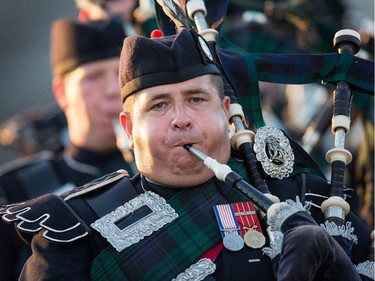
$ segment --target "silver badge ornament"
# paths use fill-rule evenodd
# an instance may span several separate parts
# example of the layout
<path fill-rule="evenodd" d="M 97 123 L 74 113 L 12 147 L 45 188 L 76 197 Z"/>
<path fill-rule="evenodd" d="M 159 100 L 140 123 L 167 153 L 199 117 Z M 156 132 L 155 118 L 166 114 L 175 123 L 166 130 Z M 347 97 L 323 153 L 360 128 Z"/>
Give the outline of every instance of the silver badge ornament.
<path fill-rule="evenodd" d="M 281 179 L 286 177 L 293 171 L 294 159 L 294 155 L 288 139 L 281 130 L 276 128 L 272 127 L 265 126 L 258 129 L 255 136 L 253 148 L 257 159 L 261 164 L 263 168 L 265 173 L 273 178 Z"/>

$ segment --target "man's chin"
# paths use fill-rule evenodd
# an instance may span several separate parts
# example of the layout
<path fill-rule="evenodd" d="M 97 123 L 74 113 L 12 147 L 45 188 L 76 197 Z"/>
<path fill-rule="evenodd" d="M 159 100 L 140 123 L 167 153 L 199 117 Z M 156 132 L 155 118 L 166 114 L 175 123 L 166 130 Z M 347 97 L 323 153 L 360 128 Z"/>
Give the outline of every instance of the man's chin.
<path fill-rule="evenodd" d="M 176 188 L 184 188 L 193 187 L 201 184 L 207 181 L 214 176 L 213 175 L 213 174 L 208 173 L 204 173 L 194 172 L 193 173 L 190 172 L 186 173 L 173 174 L 173 176 L 167 177 L 160 179 L 159 178 L 159 182 L 163 183 L 167 186 L 173 187 Z M 165 178 L 169 178 L 166 181 Z"/>
<path fill-rule="evenodd" d="M 188 177 L 192 178 L 199 177 L 205 178 L 210 176 L 207 176 L 213 174 L 213 172 L 209 171 L 209 170 L 200 160 L 199 162 L 195 161 L 187 161 L 182 165 L 174 168 L 173 170 L 174 174 L 183 177 Z"/>

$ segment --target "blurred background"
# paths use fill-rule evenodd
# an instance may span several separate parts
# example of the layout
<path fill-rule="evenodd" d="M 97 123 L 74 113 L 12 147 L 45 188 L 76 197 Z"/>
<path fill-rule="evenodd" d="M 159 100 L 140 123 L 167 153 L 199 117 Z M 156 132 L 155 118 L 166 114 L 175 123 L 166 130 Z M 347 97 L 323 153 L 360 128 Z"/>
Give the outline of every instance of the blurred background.
<path fill-rule="evenodd" d="M 51 23 L 56 19 L 62 17 L 77 17 L 78 11 L 74 4 L 74 0 L 39 0 L 35 1 L 21 0 L 0 0 L 0 123 L 20 112 L 41 104 L 48 104 L 48 102 L 53 100 L 51 88 L 51 70 L 49 62 L 49 33 Z M 10 148 L 0 146 L 0 164 L 6 163 L 17 156 L 16 152 Z"/>

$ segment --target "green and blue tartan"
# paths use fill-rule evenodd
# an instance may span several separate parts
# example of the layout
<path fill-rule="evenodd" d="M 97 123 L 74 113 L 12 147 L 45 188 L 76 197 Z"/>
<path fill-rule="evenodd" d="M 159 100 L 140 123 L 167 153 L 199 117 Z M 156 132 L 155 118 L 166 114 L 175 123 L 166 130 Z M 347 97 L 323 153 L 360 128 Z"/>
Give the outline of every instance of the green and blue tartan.
<path fill-rule="evenodd" d="M 319 83 L 335 85 L 338 81 L 346 81 L 350 86 L 352 92 L 356 94 L 360 93 L 374 96 L 374 62 L 365 60 L 351 55 L 345 54 L 330 53 L 322 54 L 284 54 L 250 53 L 233 44 L 224 38 L 219 34 L 219 39 L 217 43 L 217 51 L 223 71 L 233 87 L 251 127 L 259 128 L 264 125 L 260 101 L 260 95 L 258 81 L 286 84 L 300 84 Z M 208 26 L 213 28 L 217 27 L 220 34 L 220 26 L 224 21 L 227 11 L 229 0 L 205 0 L 207 12 L 206 19 Z M 165 35 L 171 35 L 176 33 L 176 28 L 174 24 L 162 11 L 160 6 L 156 5 L 158 25 L 163 31 Z M 355 94 L 354 101 L 360 107 L 361 103 Z"/>
<path fill-rule="evenodd" d="M 219 45 L 218 51 L 224 72 L 231 83 L 236 93 L 243 108 L 245 114 L 254 124 L 258 128 L 264 125 L 261 108 L 258 81 L 286 84 L 308 84 L 313 83 L 334 84 L 340 81 L 346 81 L 350 86 L 353 93 L 358 94 L 374 95 L 374 63 L 348 54 L 339 54 L 335 53 L 323 54 L 251 54 L 238 48 L 227 41 L 223 40 Z M 360 102 L 360 99 L 353 99 L 356 101 Z"/>
<path fill-rule="evenodd" d="M 91 270 L 91 279 L 96 281 L 121 280 L 171 280 L 195 262 L 206 252 L 222 240 L 212 209 L 212 205 L 223 204 L 230 202 L 244 202 L 250 200 L 240 192 L 219 180 L 215 179 L 209 187 L 185 189 L 166 202 L 178 213 L 179 217 L 156 232 L 121 252 L 117 252 L 112 246 L 108 246 L 94 261 Z M 239 174 L 244 180 L 248 182 L 245 168 L 242 162 L 232 158 L 228 163 L 232 170 Z M 293 176 L 303 172 L 320 174 L 309 167 L 304 167 L 303 163 L 296 163 L 294 169 Z"/>
<path fill-rule="evenodd" d="M 221 241 L 221 236 L 220 231 L 216 224 L 216 220 L 212 208 L 213 205 L 235 202 L 248 201 L 248 199 L 237 191 L 220 181 L 215 179 L 208 186 L 185 189 L 166 202 L 178 213 L 179 217 L 159 230 L 155 232 L 150 236 L 145 238 L 121 252 L 117 252 L 113 247 L 107 247 L 94 261 L 92 266 L 91 275 L 92 280 L 170 280 L 185 270 L 193 263 L 197 261 L 201 256 L 215 245 Z"/>

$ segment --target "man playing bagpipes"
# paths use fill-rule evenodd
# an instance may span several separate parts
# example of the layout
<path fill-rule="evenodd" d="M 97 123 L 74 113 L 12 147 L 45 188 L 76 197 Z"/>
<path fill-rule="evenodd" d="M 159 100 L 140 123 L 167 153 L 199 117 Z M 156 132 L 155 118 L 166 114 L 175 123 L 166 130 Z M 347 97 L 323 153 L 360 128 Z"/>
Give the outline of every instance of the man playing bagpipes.
<path fill-rule="evenodd" d="M 361 272 L 354 266 L 366 262 L 371 241 L 368 229 L 349 211 L 345 218 L 353 227 L 345 231 L 356 243 L 344 249 L 319 225 L 326 220 L 319 206 L 330 194 L 330 185 L 322 175 L 313 160 L 294 142 L 277 129 L 264 126 L 257 129 L 252 148 L 259 160 L 254 162 L 249 151 L 245 158 L 239 151 L 243 147 L 241 139 L 247 139 L 251 133 L 234 134 L 227 120 L 234 120 L 239 108 L 231 109 L 230 84 L 234 85 L 225 63 L 237 59 L 226 53 L 214 53 L 209 43 L 193 29 L 180 26 L 176 35 L 165 36 L 155 31 L 152 38 L 137 36 L 126 38 L 121 53 L 119 77 L 123 104 L 120 120 L 133 149 L 139 174 L 130 179 L 120 170 L 59 196 L 47 195 L 25 202 L 4 207 L 1 212 L 3 220 L 15 223 L 22 237 L 32 245 L 33 254 L 26 263 L 21 276 L 22 280 L 144 280 L 360 280 Z M 258 174 L 256 178 L 246 173 L 245 167 Z M 222 173 L 219 167 L 225 163 L 226 171 Z M 263 219 L 262 214 L 267 214 L 268 222 Z M 350 249 L 350 258 L 344 251 Z M 250 165 L 243 160 L 250 158 Z M 307 212 L 305 204 L 311 206 Z"/>

